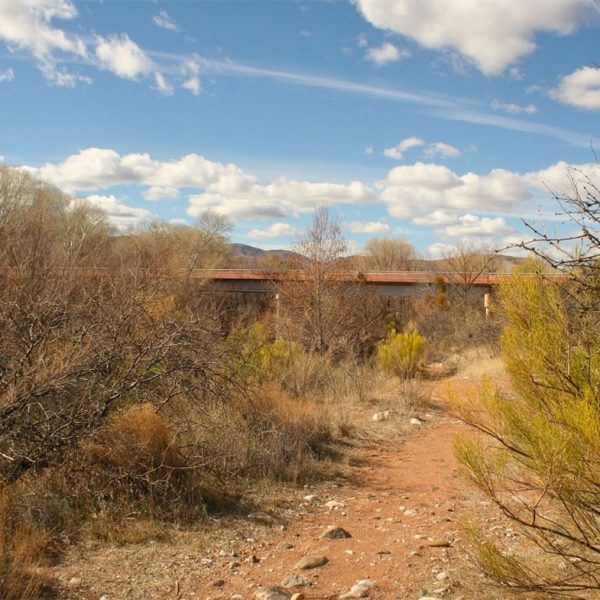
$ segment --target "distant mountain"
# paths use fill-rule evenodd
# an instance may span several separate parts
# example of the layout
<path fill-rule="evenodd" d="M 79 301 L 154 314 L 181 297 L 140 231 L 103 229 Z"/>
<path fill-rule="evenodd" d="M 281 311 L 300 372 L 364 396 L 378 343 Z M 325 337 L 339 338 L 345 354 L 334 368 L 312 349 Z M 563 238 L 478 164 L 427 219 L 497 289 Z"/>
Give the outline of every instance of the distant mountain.
<path fill-rule="evenodd" d="M 298 257 L 299 255 L 293 251 L 282 249 L 265 250 L 260 248 L 245 244 L 239 243 L 231 243 L 232 254 L 236 257 L 241 257 L 251 262 L 257 261 L 262 258 L 269 257 L 277 258 L 283 260 L 287 260 L 294 257 Z"/>

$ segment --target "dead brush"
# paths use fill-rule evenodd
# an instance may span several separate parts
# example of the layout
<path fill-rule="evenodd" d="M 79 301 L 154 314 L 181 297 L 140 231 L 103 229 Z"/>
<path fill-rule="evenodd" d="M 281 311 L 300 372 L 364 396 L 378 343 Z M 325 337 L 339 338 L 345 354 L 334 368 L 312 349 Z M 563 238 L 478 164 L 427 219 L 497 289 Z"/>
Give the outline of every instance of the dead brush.
<path fill-rule="evenodd" d="M 18 525 L 12 522 L 6 494 L 0 488 L 0 599 L 5 600 L 35 600 L 52 597 L 53 588 L 52 582 L 40 572 L 40 557 L 48 543 L 49 532 L 36 528 L 32 528 L 22 524 Z"/>
<path fill-rule="evenodd" d="M 134 512 L 149 515 L 156 513 L 166 517 L 176 515 L 187 506 L 199 500 L 199 491 L 194 479 L 194 468 L 187 464 L 185 458 L 176 446 L 169 430 L 169 424 L 149 403 L 129 408 L 111 418 L 104 428 L 98 431 L 94 437 L 83 444 L 83 450 L 93 468 L 92 486 L 99 504 L 104 505 L 120 498 L 122 506 L 131 506 Z"/>

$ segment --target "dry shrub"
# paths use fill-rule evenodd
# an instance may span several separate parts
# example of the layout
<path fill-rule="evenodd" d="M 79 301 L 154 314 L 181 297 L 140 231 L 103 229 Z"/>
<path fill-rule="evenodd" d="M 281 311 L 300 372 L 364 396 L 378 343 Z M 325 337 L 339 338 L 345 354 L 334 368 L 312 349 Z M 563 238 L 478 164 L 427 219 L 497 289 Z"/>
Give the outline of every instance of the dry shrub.
<path fill-rule="evenodd" d="M 48 541 L 49 533 L 43 530 L 13 523 L 11 518 L 6 495 L 0 489 L 0 599 L 5 600 L 31 600 L 53 596 L 51 582 L 39 572 L 38 563 Z"/>
<path fill-rule="evenodd" d="M 181 518 L 185 512 L 189 517 L 187 509 L 199 502 L 199 491 L 194 471 L 180 452 L 170 431 L 170 424 L 149 404 L 131 407 L 116 415 L 89 441 L 84 444 L 83 448 L 95 475 L 92 492 L 100 501 L 113 501 L 120 496 L 124 505 L 140 514 L 152 515 L 159 514 L 165 518 L 176 516 Z"/>

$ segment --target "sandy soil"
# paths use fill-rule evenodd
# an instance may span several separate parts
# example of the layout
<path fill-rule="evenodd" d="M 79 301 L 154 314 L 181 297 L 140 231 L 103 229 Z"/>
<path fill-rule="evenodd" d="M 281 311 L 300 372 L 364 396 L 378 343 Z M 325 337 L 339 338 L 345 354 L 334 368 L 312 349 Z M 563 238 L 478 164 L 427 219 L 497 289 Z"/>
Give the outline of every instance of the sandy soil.
<path fill-rule="evenodd" d="M 284 578 L 294 574 L 303 576 L 311 585 L 289 590 L 304 593 L 307 599 L 336 598 L 360 579 L 369 579 L 377 584 L 369 596 L 375 599 L 416 599 L 423 595 L 441 598 L 493 598 L 492 592 L 474 591 L 479 578 L 467 558 L 467 546 L 461 536 L 460 517 L 468 511 L 492 511 L 469 486 L 459 470 L 452 448 L 454 435 L 465 427 L 445 412 L 443 397 L 449 383 L 458 392 L 470 383 L 459 378 L 434 385 L 433 398 L 440 398 L 440 408 L 429 422 L 413 427 L 405 441 L 385 440 L 363 444 L 357 451 L 357 463 L 346 482 L 287 492 L 286 500 L 272 499 L 273 523 L 263 523 L 250 519 L 233 519 L 207 525 L 204 530 L 175 534 L 170 542 L 108 547 L 92 543 L 75 547 L 57 571 L 69 591 L 69 597 L 80 599 L 140 599 L 169 598 L 226 600 L 237 594 L 244 599 L 252 599 L 258 586 L 278 586 Z M 325 566 L 307 570 L 295 568 L 296 562 L 305 555 L 323 555 L 329 560 Z M 352 535 L 347 539 L 320 539 L 322 532 L 331 525 L 341 526 Z M 490 523 L 502 523 L 497 514 L 489 514 Z M 332 508 L 326 506 L 329 501 L 340 503 Z M 304 499 L 314 493 L 318 498 Z"/>

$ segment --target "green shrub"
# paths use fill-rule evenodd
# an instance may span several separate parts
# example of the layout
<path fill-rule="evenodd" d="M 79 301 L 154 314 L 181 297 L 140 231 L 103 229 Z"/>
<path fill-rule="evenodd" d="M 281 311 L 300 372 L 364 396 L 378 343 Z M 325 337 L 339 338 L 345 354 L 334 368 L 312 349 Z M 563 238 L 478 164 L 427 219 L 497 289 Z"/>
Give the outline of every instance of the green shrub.
<path fill-rule="evenodd" d="M 392 329 L 385 340 L 378 345 L 377 352 L 377 361 L 380 366 L 385 372 L 402 377 L 414 375 L 424 355 L 426 347 L 426 340 L 416 329 L 411 323 L 401 332 L 396 332 L 396 330 Z"/>

